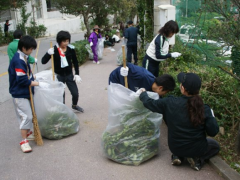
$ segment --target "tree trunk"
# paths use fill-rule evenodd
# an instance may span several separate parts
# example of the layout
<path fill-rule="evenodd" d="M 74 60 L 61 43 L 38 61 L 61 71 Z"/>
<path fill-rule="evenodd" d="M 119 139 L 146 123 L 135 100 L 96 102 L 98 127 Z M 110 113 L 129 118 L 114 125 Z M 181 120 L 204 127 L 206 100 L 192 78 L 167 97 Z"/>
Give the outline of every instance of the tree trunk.
<path fill-rule="evenodd" d="M 90 29 L 88 21 L 88 13 L 86 16 L 84 13 L 83 17 L 85 26 L 87 30 L 87 34 L 90 35 Z"/>
<path fill-rule="evenodd" d="M 239 128 L 237 136 L 237 143 L 236 150 L 238 155 L 240 155 L 240 122 L 239 124 Z"/>

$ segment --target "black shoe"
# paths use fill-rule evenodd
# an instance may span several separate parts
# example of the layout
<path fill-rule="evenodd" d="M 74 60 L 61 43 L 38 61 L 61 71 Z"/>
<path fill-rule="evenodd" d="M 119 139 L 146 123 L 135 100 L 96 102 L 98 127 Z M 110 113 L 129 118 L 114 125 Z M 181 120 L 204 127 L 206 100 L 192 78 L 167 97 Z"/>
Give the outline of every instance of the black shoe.
<path fill-rule="evenodd" d="M 82 108 L 77 105 L 72 105 L 72 109 L 76 111 L 77 112 L 83 113 L 84 112 L 83 108 Z"/>
<path fill-rule="evenodd" d="M 181 160 L 178 156 L 172 155 L 172 165 L 181 165 L 182 161 Z"/>
<path fill-rule="evenodd" d="M 188 161 L 193 169 L 199 171 L 201 168 L 201 162 L 199 158 L 187 158 Z"/>

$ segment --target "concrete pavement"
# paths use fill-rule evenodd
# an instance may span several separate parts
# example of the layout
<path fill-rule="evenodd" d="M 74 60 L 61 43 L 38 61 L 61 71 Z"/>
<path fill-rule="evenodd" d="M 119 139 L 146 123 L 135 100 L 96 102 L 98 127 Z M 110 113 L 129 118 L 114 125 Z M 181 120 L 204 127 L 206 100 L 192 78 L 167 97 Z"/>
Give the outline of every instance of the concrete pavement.
<path fill-rule="evenodd" d="M 117 51 L 121 48 L 121 43 L 115 45 L 115 51 L 105 48 L 101 64 L 97 65 L 89 61 L 80 67 L 80 75 L 84 82 L 78 85 L 79 91 L 79 104 L 86 111 L 82 114 L 77 114 L 80 124 L 80 130 L 78 134 L 59 140 L 50 140 L 44 139 L 44 146 L 38 146 L 33 142 L 29 142 L 33 148 L 33 152 L 26 154 L 22 153 L 19 146 L 19 141 L 21 140 L 13 104 L 11 99 L 7 98 L 0 104 L 0 120 L 1 124 L 0 129 L 0 138 L 2 146 L 0 146 L 0 169 L 1 179 L 16 179 L 23 180 L 27 179 L 42 180 L 61 179 L 78 180 L 138 180 L 195 180 L 219 180 L 224 179 L 208 164 L 204 165 L 201 171 L 198 172 L 191 169 L 187 162 L 178 167 L 172 166 L 170 159 L 171 154 L 168 148 L 167 139 L 167 128 L 164 123 L 161 125 L 160 150 L 159 155 L 144 163 L 136 167 L 123 165 L 113 162 L 105 157 L 101 147 L 101 136 L 107 125 L 108 117 L 108 102 L 107 95 L 108 77 L 111 71 L 117 67 L 116 58 Z M 39 55 L 39 60 L 46 51 L 49 41 L 56 38 L 47 38 L 44 47 Z M 66 103 L 70 108 L 71 104 L 71 95 L 66 87 Z M 83 39 L 83 34 L 76 34 L 76 40 Z M 8 76 L 0 76 L 1 90 L 3 78 L 8 78 Z M 40 68 L 42 70 L 50 67 L 50 63 Z M 3 91 L 4 97 L 9 92 Z M 0 63 L 3 61 L 0 57 Z"/>

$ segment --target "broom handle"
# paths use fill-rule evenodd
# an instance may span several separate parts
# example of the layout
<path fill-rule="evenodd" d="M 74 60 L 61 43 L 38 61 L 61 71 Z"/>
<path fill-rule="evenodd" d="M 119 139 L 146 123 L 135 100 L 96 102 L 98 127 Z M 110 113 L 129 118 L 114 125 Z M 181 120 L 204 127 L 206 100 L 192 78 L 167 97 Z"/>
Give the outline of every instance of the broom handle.
<path fill-rule="evenodd" d="M 126 63 L 125 50 L 125 45 L 122 45 L 123 61 L 123 67 L 126 68 Z M 128 87 L 128 85 L 127 76 L 124 76 L 125 86 L 127 89 Z"/>
<path fill-rule="evenodd" d="M 54 59 L 52 54 L 51 57 L 52 67 L 53 81 L 55 81 L 54 67 Z M 50 48 L 52 48 L 52 42 L 50 42 Z"/>
<path fill-rule="evenodd" d="M 40 41 L 38 41 L 38 44 L 36 53 L 35 58 L 37 58 L 39 48 L 40 44 Z M 33 67 L 32 73 L 34 73 L 36 62 L 35 64 L 34 62 Z"/>
<path fill-rule="evenodd" d="M 32 94 L 31 85 L 29 85 L 30 101 L 31 108 L 32 110 L 33 120 L 34 130 L 35 136 L 35 140 L 38 146 L 39 145 L 43 145 L 43 142 L 40 130 L 39 129 L 37 118 L 35 111 L 33 102 L 33 98 Z M 26 58 L 24 57 L 25 62 L 27 67 L 27 74 L 29 80 L 29 70 Z"/>

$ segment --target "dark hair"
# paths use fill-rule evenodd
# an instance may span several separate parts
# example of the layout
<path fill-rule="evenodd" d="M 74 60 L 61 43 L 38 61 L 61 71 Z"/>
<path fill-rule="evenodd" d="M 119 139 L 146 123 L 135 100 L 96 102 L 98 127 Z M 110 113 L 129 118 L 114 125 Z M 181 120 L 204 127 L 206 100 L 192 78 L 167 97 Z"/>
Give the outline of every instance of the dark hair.
<path fill-rule="evenodd" d="M 34 38 L 30 36 L 26 35 L 24 36 L 22 36 L 19 41 L 18 45 L 18 49 L 22 51 L 23 46 L 26 50 L 27 50 L 31 48 L 36 49 L 37 45 L 37 44 Z"/>
<path fill-rule="evenodd" d="M 166 91 L 173 91 L 175 87 L 175 81 L 173 77 L 171 75 L 167 74 L 164 74 L 158 77 L 156 77 L 154 82 L 159 86 L 161 86 L 164 88 L 161 90 Z"/>
<path fill-rule="evenodd" d="M 62 41 L 69 40 L 69 44 L 71 40 L 71 36 L 69 32 L 67 31 L 59 31 L 56 38 L 57 43 L 60 45 Z"/>
<path fill-rule="evenodd" d="M 15 30 L 13 34 L 14 39 L 19 39 L 23 36 L 23 32 L 20 30 Z"/>
<path fill-rule="evenodd" d="M 179 32 L 179 28 L 177 23 L 175 21 L 171 20 L 167 22 L 159 31 L 159 33 L 162 35 L 166 35 L 164 36 L 168 37 L 170 33 L 174 33 L 175 34 Z"/>
<path fill-rule="evenodd" d="M 204 106 L 202 98 L 199 95 L 199 91 L 196 92 L 188 95 L 192 95 L 192 97 L 188 99 L 187 104 L 187 108 L 190 120 L 193 126 L 196 127 L 202 124 L 204 124 Z"/>
<path fill-rule="evenodd" d="M 10 21 L 8 20 L 6 20 L 6 23 Z"/>

